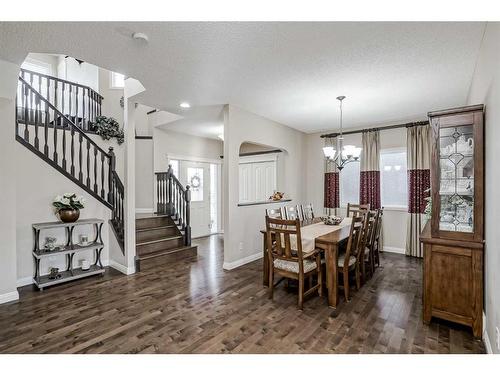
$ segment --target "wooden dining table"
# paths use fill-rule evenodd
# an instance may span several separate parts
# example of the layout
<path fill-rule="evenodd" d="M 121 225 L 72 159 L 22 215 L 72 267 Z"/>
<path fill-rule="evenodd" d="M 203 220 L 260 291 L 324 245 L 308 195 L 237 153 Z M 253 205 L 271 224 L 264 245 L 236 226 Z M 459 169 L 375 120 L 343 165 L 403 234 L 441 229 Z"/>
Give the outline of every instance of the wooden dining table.
<path fill-rule="evenodd" d="M 328 303 L 331 308 L 336 308 L 338 303 L 338 279 L 337 275 L 338 259 L 339 246 L 349 238 L 350 228 L 350 224 L 342 227 L 332 226 L 332 231 L 328 233 L 315 238 L 315 247 L 325 253 L 326 277 L 326 284 L 328 291 Z M 265 286 L 269 286 L 269 261 L 267 251 L 266 232 L 265 230 L 261 230 L 263 237 L 263 283 Z M 303 227 L 321 222 L 321 218 L 313 218 L 315 219 L 301 221 L 301 227 Z"/>

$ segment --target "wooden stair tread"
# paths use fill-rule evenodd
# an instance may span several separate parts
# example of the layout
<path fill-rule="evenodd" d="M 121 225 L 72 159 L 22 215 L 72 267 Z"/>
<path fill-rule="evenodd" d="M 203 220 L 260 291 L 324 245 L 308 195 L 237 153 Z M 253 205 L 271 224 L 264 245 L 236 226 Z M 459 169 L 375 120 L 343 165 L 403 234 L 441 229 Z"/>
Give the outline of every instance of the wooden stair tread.
<path fill-rule="evenodd" d="M 136 232 L 141 232 L 157 230 L 162 229 L 177 227 L 175 224 L 171 224 L 167 225 L 153 227 L 150 227 L 146 228 L 136 229 Z"/>
<path fill-rule="evenodd" d="M 135 246 L 140 246 L 167 241 L 178 239 L 182 239 L 184 237 L 181 235 L 174 235 L 176 236 L 171 236 L 162 238 L 160 239 L 147 241 L 135 244 L 137 245 Z"/>
<path fill-rule="evenodd" d="M 159 251 L 153 253 L 149 253 L 145 255 L 138 255 L 137 258 L 139 260 L 145 260 L 161 256 L 173 254 L 188 250 L 195 249 L 198 247 L 196 246 L 184 246 L 176 248 Z"/>

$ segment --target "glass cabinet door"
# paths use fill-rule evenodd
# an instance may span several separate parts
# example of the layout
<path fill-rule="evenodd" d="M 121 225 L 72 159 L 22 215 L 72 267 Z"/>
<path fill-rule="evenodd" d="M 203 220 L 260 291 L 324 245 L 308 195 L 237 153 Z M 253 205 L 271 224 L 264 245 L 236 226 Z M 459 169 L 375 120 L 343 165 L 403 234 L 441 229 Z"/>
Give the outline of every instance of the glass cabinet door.
<path fill-rule="evenodd" d="M 455 232 L 474 233 L 474 146 L 473 125 L 462 125 L 464 126 L 444 127 L 439 128 L 439 166 L 440 170 L 439 191 L 440 204 L 439 223 L 439 230 Z"/>

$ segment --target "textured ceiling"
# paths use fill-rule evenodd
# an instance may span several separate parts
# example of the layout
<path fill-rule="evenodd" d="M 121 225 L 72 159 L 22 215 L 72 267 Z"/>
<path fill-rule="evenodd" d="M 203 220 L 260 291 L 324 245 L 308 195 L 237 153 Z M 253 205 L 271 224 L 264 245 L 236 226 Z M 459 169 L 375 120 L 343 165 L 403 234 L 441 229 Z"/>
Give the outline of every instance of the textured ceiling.
<path fill-rule="evenodd" d="M 229 103 L 306 132 L 338 128 L 338 109 L 335 96 L 345 95 L 345 127 L 358 127 L 425 118 L 427 111 L 461 105 L 465 103 L 484 29 L 485 23 L 425 23 L 421 22 L 405 23 L 368 22 L 364 23 L 290 23 L 261 22 L 205 23 L 73 23 L 0 23 L 0 58 L 21 64 L 27 52 L 64 53 L 140 80 L 147 90 L 138 100 L 144 104 L 189 117 L 189 111 L 181 113 L 178 103 L 188 101 L 193 106 L 218 106 Z M 144 44 L 132 39 L 131 34 L 136 31 L 146 32 L 150 43 Z M 209 123 L 214 119 L 208 118 L 204 121 Z"/>

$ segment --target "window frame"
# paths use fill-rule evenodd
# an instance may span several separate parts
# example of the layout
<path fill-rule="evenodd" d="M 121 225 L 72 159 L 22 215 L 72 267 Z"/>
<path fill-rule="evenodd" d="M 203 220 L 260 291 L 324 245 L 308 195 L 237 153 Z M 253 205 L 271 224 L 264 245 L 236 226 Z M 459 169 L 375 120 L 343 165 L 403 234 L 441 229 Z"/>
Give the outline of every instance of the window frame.
<path fill-rule="evenodd" d="M 380 176 L 380 186 L 382 191 L 382 154 L 395 153 L 404 153 L 407 160 L 407 147 L 391 147 L 389 148 L 385 148 L 380 150 L 379 164 Z M 384 205 L 384 202 L 382 202 L 382 192 L 380 197 L 381 201 L 381 205 L 385 210 L 392 211 L 402 211 L 407 212 L 408 208 L 408 187 L 407 185 L 406 192 L 407 197 L 405 205 Z M 407 170 L 407 163 L 405 166 Z M 406 159 L 406 163 L 408 162 Z"/>

